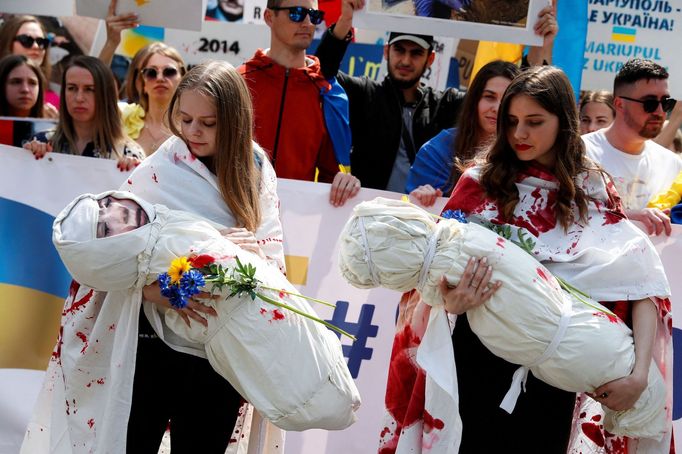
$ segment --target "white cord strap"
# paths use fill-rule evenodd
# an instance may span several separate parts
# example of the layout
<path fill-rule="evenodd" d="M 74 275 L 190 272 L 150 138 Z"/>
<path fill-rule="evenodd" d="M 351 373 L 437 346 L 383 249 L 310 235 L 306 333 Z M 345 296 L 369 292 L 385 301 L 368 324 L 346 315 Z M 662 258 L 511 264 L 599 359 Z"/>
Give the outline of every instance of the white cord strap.
<path fill-rule="evenodd" d="M 525 385 L 530 368 L 537 366 L 551 357 L 556 351 L 564 336 L 572 315 L 571 304 L 571 298 L 564 297 L 561 316 L 558 327 L 551 341 L 541 356 L 530 364 L 520 367 L 514 372 L 510 388 L 499 406 L 510 414 L 512 413 L 522 389 L 525 393 Z"/>
<path fill-rule="evenodd" d="M 364 253 L 364 258 L 367 264 L 370 276 L 372 283 L 376 286 L 380 286 L 380 282 L 377 276 L 375 268 L 372 259 L 371 252 L 368 241 L 366 229 L 363 216 L 358 216 L 358 220 L 360 229 L 361 237 L 363 243 Z"/>
<path fill-rule="evenodd" d="M 431 265 L 436 252 L 436 248 L 440 230 L 437 226 L 435 231 L 431 234 L 428 245 L 425 255 L 424 262 L 421 268 L 417 285 L 417 290 L 422 291 L 425 284 L 428 276 L 428 272 Z"/>

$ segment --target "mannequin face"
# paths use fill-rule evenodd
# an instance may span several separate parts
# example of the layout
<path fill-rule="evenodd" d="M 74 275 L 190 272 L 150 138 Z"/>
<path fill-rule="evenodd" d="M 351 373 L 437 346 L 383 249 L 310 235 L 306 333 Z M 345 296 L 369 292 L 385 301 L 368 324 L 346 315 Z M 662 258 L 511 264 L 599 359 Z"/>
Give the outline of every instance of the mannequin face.
<path fill-rule="evenodd" d="M 136 229 L 150 222 L 149 217 L 141 206 L 132 200 L 128 199 L 117 199 L 111 196 L 107 196 L 97 201 L 100 207 L 97 225 L 97 238 L 108 237 L 128 232 Z"/>

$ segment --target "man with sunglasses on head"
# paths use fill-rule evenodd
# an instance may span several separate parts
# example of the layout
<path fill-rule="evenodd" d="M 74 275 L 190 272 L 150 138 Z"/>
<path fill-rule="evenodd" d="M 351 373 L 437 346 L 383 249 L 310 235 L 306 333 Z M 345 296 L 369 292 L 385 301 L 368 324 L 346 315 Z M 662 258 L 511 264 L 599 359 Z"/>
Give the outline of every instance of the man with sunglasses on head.
<path fill-rule="evenodd" d="M 334 150 L 334 146 L 340 147 L 328 131 L 329 121 L 323 110 L 326 95 L 330 93 L 332 85 L 321 73 L 318 58 L 305 54 L 313 39 L 316 25 L 322 22 L 325 13 L 318 9 L 316 0 L 268 0 L 264 20 L 271 30 L 270 49 L 258 49 L 253 57 L 238 68 L 250 90 L 254 107 L 254 133 L 256 140 L 268 153 L 278 177 L 302 180 L 314 181 L 318 170 L 317 181 L 331 183 L 330 203 L 336 206 L 343 205 L 347 199 L 356 195 L 360 188 L 360 181 L 349 173 L 341 173 Z M 350 135 L 347 119 L 341 126 Z M 350 144 L 348 139 L 346 146 L 345 155 L 349 153 Z M 346 98 L 343 107 L 347 110 Z"/>
<path fill-rule="evenodd" d="M 335 75 L 348 94 L 350 106 L 350 123 L 352 132 L 353 150 L 351 156 L 351 169 L 366 187 L 405 193 L 409 169 L 422 145 L 445 129 L 453 127 L 465 94 L 454 87 L 438 92 L 421 83 L 421 78 L 430 69 L 435 57 L 433 36 L 410 33 L 391 32 L 387 43 L 384 47 L 384 56 L 387 62 L 388 74 L 383 81 L 375 81 L 366 77 L 353 77 L 339 72 L 339 67 L 352 36 L 352 20 L 354 11 L 364 8 L 365 0 L 342 0 L 342 11 L 338 20 L 324 35 L 316 51 L 326 77 Z M 551 49 L 558 29 L 552 6 L 542 9 L 534 28 L 536 33 L 545 37 L 545 42 L 542 47 L 531 47 L 527 59 L 529 64 L 543 64 L 551 61 Z"/>
<path fill-rule="evenodd" d="M 662 130 L 667 113 L 674 108 L 676 101 L 670 97 L 668 86 L 668 73 L 664 68 L 650 60 L 632 59 L 625 63 L 616 75 L 614 82 L 614 106 L 616 111 L 615 120 L 609 127 L 583 136 L 588 156 L 603 167 L 612 177 L 628 217 L 643 223 L 650 234 L 671 234 L 670 220 L 668 214 L 656 208 L 645 208 L 653 196 L 669 188 L 675 178 L 682 169 L 682 158 L 653 141 Z"/>

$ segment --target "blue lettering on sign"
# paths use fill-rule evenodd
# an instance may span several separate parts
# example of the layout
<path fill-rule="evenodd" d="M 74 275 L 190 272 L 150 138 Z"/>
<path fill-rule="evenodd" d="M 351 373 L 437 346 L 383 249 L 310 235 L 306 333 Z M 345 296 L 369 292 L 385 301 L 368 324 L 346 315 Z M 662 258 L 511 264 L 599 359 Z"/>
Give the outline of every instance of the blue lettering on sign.
<path fill-rule="evenodd" d="M 682 330 L 673 327 L 673 356 L 674 354 L 673 363 L 673 421 L 682 418 L 682 337 Z"/>
<path fill-rule="evenodd" d="M 360 314 L 357 322 L 346 322 L 349 303 L 345 301 L 337 301 L 332 319 L 326 321 L 342 329 L 355 336 L 356 340 L 350 345 L 342 345 L 344 357 L 348 358 L 348 367 L 351 374 L 354 379 L 358 377 L 362 361 L 371 359 L 372 355 L 373 349 L 365 346 L 369 337 L 376 337 L 378 332 L 378 326 L 371 324 L 375 306 L 370 304 L 363 304 L 361 308 Z M 340 333 L 336 333 L 340 337 Z"/>

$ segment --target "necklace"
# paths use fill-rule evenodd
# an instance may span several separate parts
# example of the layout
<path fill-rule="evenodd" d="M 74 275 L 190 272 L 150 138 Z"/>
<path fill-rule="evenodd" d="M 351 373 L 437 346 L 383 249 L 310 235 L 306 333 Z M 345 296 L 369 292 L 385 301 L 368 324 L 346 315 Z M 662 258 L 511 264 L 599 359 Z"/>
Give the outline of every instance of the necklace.
<path fill-rule="evenodd" d="M 152 140 L 153 141 L 150 147 L 150 152 L 154 152 L 162 142 L 166 140 L 171 134 L 164 126 L 159 127 L 160 131 L 159 136 L 155 136 L 152 132 L 152 128 L 146 123 L 144 129 Z"/>

